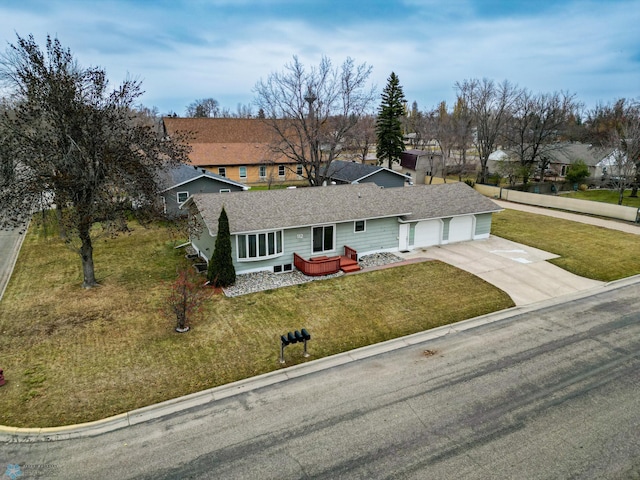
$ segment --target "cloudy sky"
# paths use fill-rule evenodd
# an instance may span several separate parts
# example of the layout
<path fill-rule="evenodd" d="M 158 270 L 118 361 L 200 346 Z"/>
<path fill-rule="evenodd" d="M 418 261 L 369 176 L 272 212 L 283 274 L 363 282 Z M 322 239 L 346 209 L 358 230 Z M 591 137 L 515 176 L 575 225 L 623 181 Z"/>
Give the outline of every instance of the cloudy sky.
<path fill-rule="evenodd" d="M 176 111 L 180 116 L 194 99 L 212 97 L 234 112 L 238 105 L 252 102 L 255 82 L 282 68 L 296 55 L 306 66 L 317 65 L 324 54 L 339 66 L 347 56 L 373 67 L 371 81 L 381 92 L 391 71 L 397 74 L 409 102 L 417 101 L 420 109 L 431 108 L 444 99 L 450 104 L 455 100 L 454 83 L 473 78 L 505 79 L 536 92 L 570 91 L 589 108 L 599 102 L 607 103 L 621 97 L 640 99 L 640 0 L 161 0 L 0 0 L 0 30 L 1 52 L 19 36 L 32 35 L 43 46 L 48 33 L 72 51 L 82 66 L 103 66 L 114 85 L 129 77 L 141 79 L 145 93 L 140 102 L 149 107 L 156 106 L 162 114 Z"/>

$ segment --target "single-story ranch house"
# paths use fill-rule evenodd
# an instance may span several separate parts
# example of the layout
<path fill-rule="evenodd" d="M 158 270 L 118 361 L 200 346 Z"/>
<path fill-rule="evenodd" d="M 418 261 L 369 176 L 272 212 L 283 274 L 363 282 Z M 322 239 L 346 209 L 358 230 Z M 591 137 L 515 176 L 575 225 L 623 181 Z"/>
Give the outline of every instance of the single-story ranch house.
<path fill-rule="evenodd" d="M 295 267 L 307 274 L 323 275 L 329 271 L 316 268 L 319 262 L 331 262 L 340 257 L 357 260 L 360 256 L 380 252 L 396 252 L 449 243 L 488 238 L 490 234 L 492 213 L 502 210 L 496 204 L 464 183 L 416 186 L 401 188 L 382 188 L 370 183 L 362 184 L 218 194 L 195 194 L 183 205 L 201 224 L 200 231 L 192 236 L 191 243 L 198 253 L 208 261 L 213 253 L 219 217 L 223 206 L 228 216 L 231 236 L 233 262 L 237 273 L 264 271 L 280 272 L 291 270 Z"/>

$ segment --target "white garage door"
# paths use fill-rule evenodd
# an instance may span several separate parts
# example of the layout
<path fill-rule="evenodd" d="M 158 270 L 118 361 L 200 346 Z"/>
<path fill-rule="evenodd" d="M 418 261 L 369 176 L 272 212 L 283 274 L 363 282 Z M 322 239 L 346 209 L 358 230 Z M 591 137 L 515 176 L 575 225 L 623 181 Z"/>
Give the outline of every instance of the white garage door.
<path fill-rule="evenodd" d="M 473 237 L 473 216 L 464 216 L 462 217 L 453 217 L 450 222 L 449 231 L 449 243 L 465 241 L 471 240 Z"/>
<path fill-rule="evenodd" d="M 426 247 L 434 245 L 439 245 L 441 241 L 442 222 L 439 220 L 430 220 L 426 221 L 418 222 L 415 227 L 414 242 L 414 247 Z"/>

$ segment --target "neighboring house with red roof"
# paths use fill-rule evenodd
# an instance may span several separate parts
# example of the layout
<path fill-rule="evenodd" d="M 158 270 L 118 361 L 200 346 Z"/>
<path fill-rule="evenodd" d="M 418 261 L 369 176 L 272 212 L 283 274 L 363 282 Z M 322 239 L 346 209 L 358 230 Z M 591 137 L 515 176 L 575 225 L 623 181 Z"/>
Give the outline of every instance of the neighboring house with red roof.
<path fill-rule="evenodd" d="M 163 117 L 164 133 L 169 136 L 177 132 L 189 133 L 192 150 L 189 156 L 190 164 L 207 170 L 213 173 L 247 185 L 255 185 L 303 181 L 303 167 L 290 159 L 282 156 L 276 157 L 269 148 L 276 139 L 271 127 L 261 119 L 247 118 L 191 118 Z"/>

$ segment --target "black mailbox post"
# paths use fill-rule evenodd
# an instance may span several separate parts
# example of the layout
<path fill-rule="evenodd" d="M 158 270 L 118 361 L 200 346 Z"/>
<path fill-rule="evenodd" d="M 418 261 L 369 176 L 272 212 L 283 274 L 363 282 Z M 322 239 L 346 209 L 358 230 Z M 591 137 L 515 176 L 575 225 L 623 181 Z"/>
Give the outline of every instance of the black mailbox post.
<path fill-rule="evenodd" d="M 281 364 L 285 364 L 284 353 L 284 348 L 289 345 L 301 342 L 304 344 L 303 356 L 308 357 L 309 355 L 307 351 L 307 341 L 311 339 L 311 336 L 305 328 L 303 328 L 299 331 L 297 330 L 294 332 L 289 332 L 285 335 L 280 335 L 280 356 L 279 360 Z"/>

